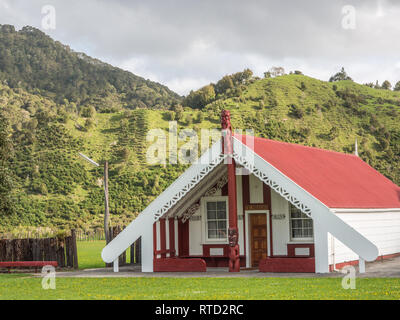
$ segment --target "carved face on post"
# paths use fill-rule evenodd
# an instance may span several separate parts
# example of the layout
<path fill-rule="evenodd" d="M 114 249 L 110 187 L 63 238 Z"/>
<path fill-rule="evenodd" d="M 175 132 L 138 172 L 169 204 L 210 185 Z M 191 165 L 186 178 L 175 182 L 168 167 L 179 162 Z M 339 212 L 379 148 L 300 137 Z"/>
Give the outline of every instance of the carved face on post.
<path fill-rule="evenodd" d="M 230 129 L 231 129 L 230 115 L 230 111 L 226 110 L 223 110 L 221 114 L 221 127 L 223 130 Z"/>
<path fill-rule="evenodd" d="M 231 227 L 228 231 L 228 234 L 229 246 L 233 247 L 237 245 L 238 241 L 238 234 L 237 229 L 232 229 Z"/>

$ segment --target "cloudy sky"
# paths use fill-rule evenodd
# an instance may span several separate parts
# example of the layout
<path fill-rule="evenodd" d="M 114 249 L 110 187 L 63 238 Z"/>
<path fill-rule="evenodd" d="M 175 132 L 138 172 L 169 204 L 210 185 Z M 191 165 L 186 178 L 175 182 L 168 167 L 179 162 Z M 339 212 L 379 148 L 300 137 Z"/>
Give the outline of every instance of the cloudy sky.
<path fill-rule="evenodd" d="M 343 66 L 354 80 L 361 83 L 388 80 L 393 84 L 400 80 L 400 0 L 350 0 L 346 1 L 312 0 L 249 1 L 225 0 L 160 0 L 156 1 L 118 0 L 0 0 L 0 24 L 12 24 L 19 28 L 30 25 L 41 29 L 57 40 L 69 45 L 72 49 L 83 52 L 144 77 L 164 84 L 183 95 L 210 82 L 215 82 L 223 76 L 250 67 L 259 77 L 272 66 L 282 66 L 287 70 L 301 70 L 307 75 L 326 80 Z M 52 27 L 47 5 L 53 6 L 56 14 L 55 30 Z"/>

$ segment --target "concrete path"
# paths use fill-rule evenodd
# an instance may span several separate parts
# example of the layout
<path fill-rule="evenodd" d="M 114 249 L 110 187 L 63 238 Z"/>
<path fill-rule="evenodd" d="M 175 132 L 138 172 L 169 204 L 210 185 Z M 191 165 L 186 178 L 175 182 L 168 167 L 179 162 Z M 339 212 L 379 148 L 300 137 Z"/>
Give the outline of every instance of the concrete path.
<path fill-rule="evenodd" d="M 112 268 L 90 269 L 78 271 L 62 272 L 57 272 L 57 277 L 95 278 L 114 277 L 156 277 L 189 278 L 210 277 L 214 278 L 239 277 L 252 277 L 256 278 L 277 277 L 294 277 L 301 278 L 324 277 L 328 278 L 343 277 L 342 272 L 334 272 L 327 274 L 299 273 L 261 273 L 256 270 L 243 270 L 239 273 L 229 273 L 227 268 L 208 268 L 206 273 L 195 272 L 181 273 L 183 272 L 175 273 L 170 272 L 162 273 L 142 273 L 140 270 L 140 266 L 126 266 L 120 268 L 120 273 L 114 273 Z M 400 278 L 400 257 L 399 257 L 382 261 L 378 261 L 366 264 L 366 274 L 357 274 L 357 277 L 368 278 Z M 41 274 L 35 274 L 35 276 L 41 276 Z M 357 273 L 359 269 L 356 267 Z"/>

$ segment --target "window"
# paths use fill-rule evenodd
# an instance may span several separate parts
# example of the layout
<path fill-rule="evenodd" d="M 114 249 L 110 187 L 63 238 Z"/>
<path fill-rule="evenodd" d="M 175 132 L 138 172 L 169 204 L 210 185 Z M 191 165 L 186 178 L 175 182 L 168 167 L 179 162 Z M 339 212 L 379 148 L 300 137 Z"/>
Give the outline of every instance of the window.
<path fill-rule="evenodd" d="M 292 205 L 290 205 L 290 218 L 291 238 L 294 240 L 309 240 L 313 238 L 313 220 L 303 213 L 298 209 Z"/>
<path fill-rule="evenodd" d="M 206 201 L 206 234 L 208 240 L 227 240 L 227 204 L 226 199 L 222 201 Z"/>

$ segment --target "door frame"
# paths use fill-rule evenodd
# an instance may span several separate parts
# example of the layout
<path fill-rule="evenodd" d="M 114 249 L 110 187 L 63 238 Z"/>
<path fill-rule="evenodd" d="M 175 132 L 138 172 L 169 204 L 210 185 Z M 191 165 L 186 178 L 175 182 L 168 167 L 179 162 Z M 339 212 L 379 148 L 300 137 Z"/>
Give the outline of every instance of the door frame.
<path fill-rule="evenodd" d="M 247 268 L 251 268 L 251 250 L 250 243 L 251 239 L 250 230 L 250 225 L 249 227 L 250 222 L 249 215 L 254 214 L 264 214 L 266 215 L 267 225 L 267 256 L 270 257 L 271 255 L 270 242 L 269 244 L 270 232 L 271 228 L 270 227 L 270 220 L 269 218 L 270 214 L 270 210 L 246 210 L 245 213 L 245 220 L 246 248 L 246 266 Z"/>

